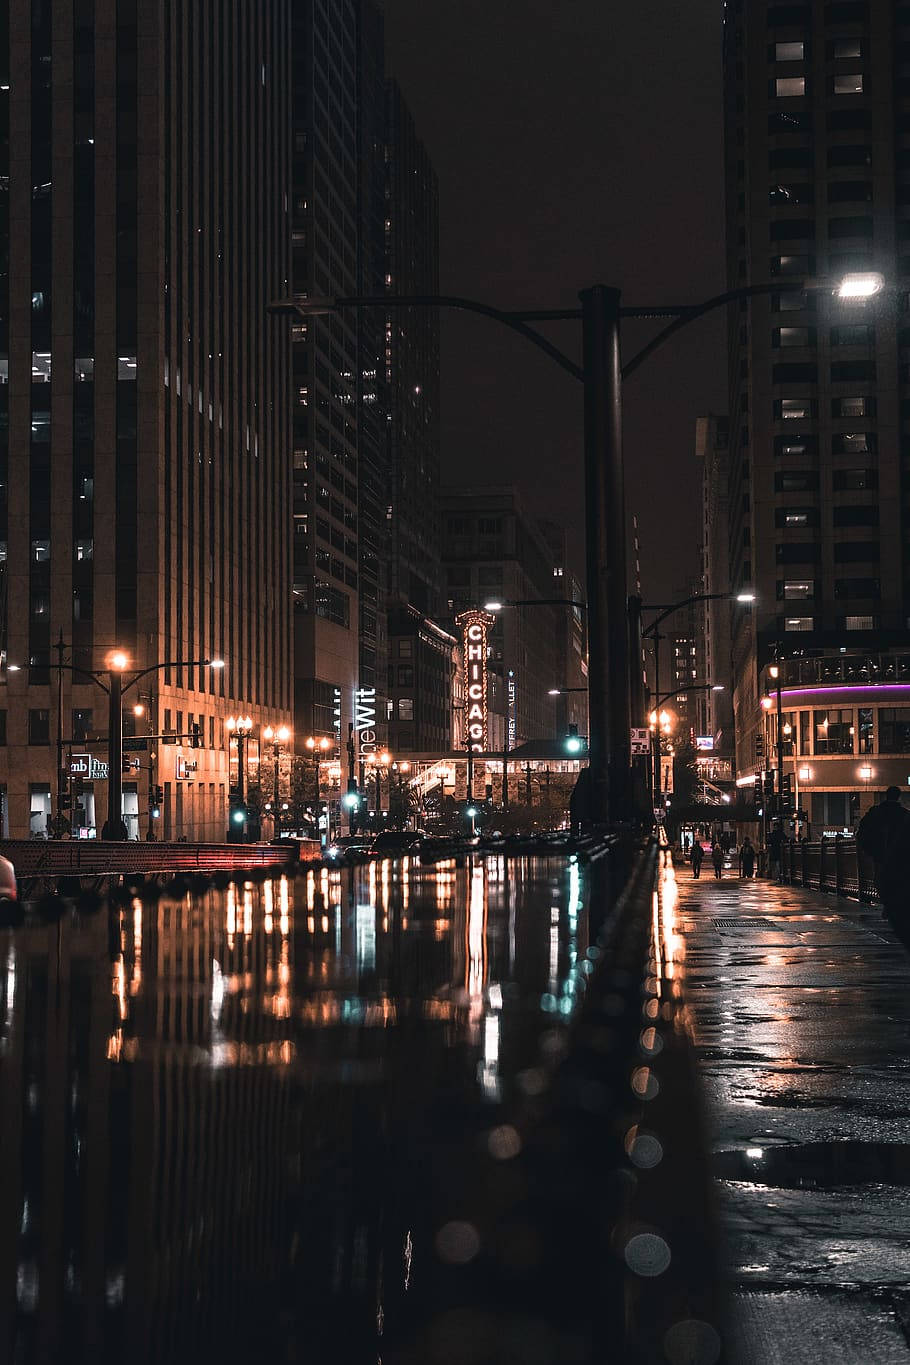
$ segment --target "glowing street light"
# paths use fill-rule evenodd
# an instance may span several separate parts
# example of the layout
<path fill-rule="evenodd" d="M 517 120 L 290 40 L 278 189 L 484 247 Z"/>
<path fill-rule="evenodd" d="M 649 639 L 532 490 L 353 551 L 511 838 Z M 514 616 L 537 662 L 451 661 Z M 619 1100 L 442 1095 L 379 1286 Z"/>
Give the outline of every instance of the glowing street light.
<path fill-rule="evenodd" d="M 870 298 L 881 292 L 885 285 L 884 276 L 878 272 L 852 272 L 845 275 L 840 282 L 836 292 L 838 298 L 845 300 L 860 300 Z"/>
<path fill-rule="evenodd" d="M 504 604 L 501 600 L 492 600 L 484 603 L 483 608 L 484 610 L 492 613 L 496 613 L 502 611 Z"/>
<path fill-rule="evenodd" d="M 752 603 L 756 600 L 754 592 L 747 590 L 737 593 L 735 600 L 741 604 L 745 604 Z"/>

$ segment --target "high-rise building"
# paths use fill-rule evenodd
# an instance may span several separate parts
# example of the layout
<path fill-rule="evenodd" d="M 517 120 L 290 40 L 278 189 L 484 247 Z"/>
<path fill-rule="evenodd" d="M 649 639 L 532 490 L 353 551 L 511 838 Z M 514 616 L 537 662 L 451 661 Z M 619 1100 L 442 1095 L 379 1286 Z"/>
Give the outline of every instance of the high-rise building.
<path fill-rule="evenodd" d="M 588 736 L 588 689 L 587 618 L 584 589 L 570 562 L 568 531 L 564 527 L 548 520 L 538 522 L 538 528 L 549 546 L 552 559 L 552 595 L 554 599 L 563 598 L 568 605 L 556 613 L 558 664 L 553 686 L 561 689 L 556 705 L 556 726 L 559 737 L 567 735 L 573 730 L 580 736 Z"/>
<path fill-rule="evenodd" d="M 497 613 L 489 637 L 489 672 L 499 682 L 493 684 L 508 710 L 510 748 L 530 740 L 555 738 L 557 708 L 549 690 L 562 685 L 559 616 L 568 609 L 546 605 L 509 606 L 509 602 L 529 602 L 554 598 L 554 555 L 545 537 L 525 510 L 514 489 L 493 487 L 481 490 L 444 490 L 441 501 L 443 530 L 442 544 L 450 617 L 497 599 L 504 607 Z"/>
<path fill-rule="evenodd" d="M 385 686 L 384 608 L 388 559 L 388 491 L 383 349 L 384 315 L 364 307 L 293 322 L 294 604 L 295 727 L 298 749 L 310 735 L 333 737 L 343 750 L 349 724 L 354 724 L 358 689 Z M 385 97 L 382 17 L 370 0 L 295 0 L 293 7 L 293 162 L 291 290 L 296 296 L 381 295 L 385 288 Z"/>
<path fill-rule="evenodd" d="M 813 829 L 849 828 L 868 799 L 862 789 L 894 782 L 906 788 L 910 732 L 910 632 L 908 472 L 910 388 L 904 308 L 910 259 L 910 66 L 910 7 L 881 0 L 782 4 L 769 0 L 730 0 L 725 9 L 727 242 L 729 287 L 777 285 L 729 310 L 730 414 L 729 484 L 731 589 L 754 588 L 756 604 L 734 611 L 732 640 L 737 762 L 741 774 L 783 765 L 798 783 Z M 868 301 L 841 299 L 833 283 L 847 272 L 881 271 L 887 288 Z M 783 714 L 777 728 L 778 680 Z"/>
<path fill-rule="evenodd" d="M 733 758 L 733 723 L 730 652 L 729 521 L 729 427 L 725 417 L 707 415 L 696 420 L 696 456 L 701 466 L 702 500 L 702 581 L 705 600 L 702 606 L 704 648 L 705 680 L 724 689 L 704 693 L 704 729 L 699 733 L 711 738 L 714 752 Z"/>
<path fill-rule="evenodd" d="M 0 8 L 0 486 L 2 733 L 0 761 L 5 833 L 45 835 L 56 806 L 57 742 L 105 756 L 105 659 L 116 648 L 147 676 L 123 702 L 144 707 L 138 733 L 170 732 L 173 745 L 148 744 L 138 759 L 148 770 L 124 781 L 124 815 L 130 834 L 143 830 L 151 779 L 163 786 L 163 837 L 224 838 L 231 766 L 224 721 L 232 710 L 249 712 L 255 724 L 290 718 L 289 372 L 286 330 L 266 315 L 267 302 L 288 288 L 288 229 L 290 1 L 179 4 L 176 0 L 10 0 Z M 101 832 L 105 787 L 96 781 L 70 793 L 73 824 L 88 833 Z M 191 756 L 180 740 L 196 736 Z"/>
<path fill-rule="evenodd" d="M 388 398 L 390 557 L 389 601 L 406 602 L 423 614 L 438 613 L 441 599 L 440 527 L 438 503 L 440 482 L 439 407 L 440 349 L 438 309 L 422 307 L 389 311 L 385 321 L 385 375 Z M 439 293 L 438 220 L 438 187 L 436 175 L 396 82 L 387 84 L 386 199 L 386 286 L 393 295 L 432 296 Z"/>

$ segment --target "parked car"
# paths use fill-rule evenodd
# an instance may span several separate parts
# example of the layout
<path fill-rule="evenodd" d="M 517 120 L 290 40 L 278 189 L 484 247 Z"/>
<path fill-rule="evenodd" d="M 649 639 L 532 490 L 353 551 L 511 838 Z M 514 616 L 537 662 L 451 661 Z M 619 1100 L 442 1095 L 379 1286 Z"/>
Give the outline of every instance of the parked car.
<path fill-rule="evenodd" d="M 384 831 L 375 836 L 370 847 L 370 855 L 391 856 L 417 852 L 422 838 L 414 831 Z"/>

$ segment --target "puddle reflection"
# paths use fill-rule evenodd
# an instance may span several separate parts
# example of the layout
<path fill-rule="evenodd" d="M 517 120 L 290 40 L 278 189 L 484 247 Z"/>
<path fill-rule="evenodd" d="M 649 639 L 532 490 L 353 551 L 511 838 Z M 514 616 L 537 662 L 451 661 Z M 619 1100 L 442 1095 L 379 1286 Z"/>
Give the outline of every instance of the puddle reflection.
<path fill-rule="evenodd" d="M 407 859 L 240 886 L 194 898 L 128 903 L 110 924 L 105 917 L 0 935 L 0 1088 L 3 1160 L 0 1175 L 0 1355 L 13 1361 L 238 1359 L 278 1352 L 284 1361 L 373 1360 L 426 1312 L 436 1233 L 447 1217 L 476 1135 L 499 1131 L 518 1073 L 535 1062 L 540 1034 L 567 1023 L 575 1009 L 578 967 L 587 947 L 584 875 L 576 862 L 492 859 L 426 866 Z"/>

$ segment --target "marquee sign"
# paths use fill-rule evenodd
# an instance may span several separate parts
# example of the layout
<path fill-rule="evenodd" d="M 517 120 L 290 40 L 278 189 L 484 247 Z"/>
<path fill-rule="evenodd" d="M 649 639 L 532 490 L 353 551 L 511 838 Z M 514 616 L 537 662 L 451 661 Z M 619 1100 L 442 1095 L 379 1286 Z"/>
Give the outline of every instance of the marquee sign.
<path fill-rule="evenodd" d="M 355 690 L 354 698 L 355 727 L 358 737 L 360 754 L 362 757 L 376 752 L 378 746 L 376 722 L 376 688 L 361 687 Z"/>
<path fill-rule="evenodd" d="M 495 616 L 480 610 L 472 610 L 459 614 L 456 618 L 456 624 L 462 629 L 466 700 L 466 746 L 473 752 L 488 752 L 489 730 L 488 722 L 489 714 L 487 652 L 489 628 L 495 623 Z"/>

